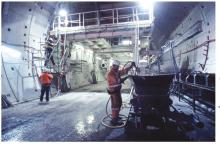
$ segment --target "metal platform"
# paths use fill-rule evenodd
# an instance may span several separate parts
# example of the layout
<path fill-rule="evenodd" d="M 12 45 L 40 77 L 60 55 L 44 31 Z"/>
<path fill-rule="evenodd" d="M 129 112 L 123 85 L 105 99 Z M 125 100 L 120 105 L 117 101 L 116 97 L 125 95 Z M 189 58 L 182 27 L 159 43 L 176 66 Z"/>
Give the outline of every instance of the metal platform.
<path fill-rule="evenodd" d="M 93 32 L 104 32 L 128 29 L 132 29 L 136 27 L 137 23 L 140 28 L 146 27 L 150 27 L 153 21 L 153 11 L 151 10 L 142 10 L 137 7 L 127 7 L 123 8 L 120 8 L 110 9 L 95 11 L 85 12 L 70 14 L 66 16 L 56 16 L 53 22 L 53 29 L 50 33 L 53 35 L 60 34 L 74 34 L 88 32 L 86 33 Z"/>

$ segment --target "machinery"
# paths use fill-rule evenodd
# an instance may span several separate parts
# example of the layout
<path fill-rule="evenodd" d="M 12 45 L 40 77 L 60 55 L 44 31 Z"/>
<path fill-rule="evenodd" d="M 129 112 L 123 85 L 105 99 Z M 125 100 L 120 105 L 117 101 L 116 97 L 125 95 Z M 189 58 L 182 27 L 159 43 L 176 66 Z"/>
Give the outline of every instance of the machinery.
<path fill-rule="evenodd" d="M 196 140 L 191 133 L 192 132 L 197 129 L 202 131 L 205 126 L 209 127 L 206 121 L 207 120 L 203 120 L 204 108 L 205 105 L 207 110 L 209 106 L 209 114 L 210 122 L 215 120 L 211 115 L 213 115 L 213 109 L 210 105 L 206 104 L 201 105 L 201 102 L 195 98 L 185 99 L 186 95 L 178 95 L 184 92 L 178 88 L 180 90 L 175 90 L 177 82 L 177 74 L 167 74 L 141 75 L 137 73 L 138 68 L 135 68 L 136 72 L 132 70 L 133 72 L 123 79 L 130 79 L 132 86 L 130 93 L 130 109 L 128 115 L 120 115 L 122 124 L 121 126 L 112 126 L 109 122 L 111 119 L 111 114 L 108 114 L 107 108 L 110 98 L 106 106 L 106 110 L 107 116 L 103 118 L 102 123 L 104 126 L 112 128 L 120 128 L 124 127 L 125 131 L 126 139 L 130 140 L 157 141 L 183 141 Z M 213 85 L 213 80 L 212 76 L 210 76 L 205 78 L 209 79 L 208 80 L 210 85 Z M 189 103 L 190 100 L 196 100 L 197 106 Z M 175 105 L 183 105 L 184 103 L 185 108 L 180 108 Z M 197 81 L 198 83 L 198 77 L 202 75 L 196 74 Z M 189 111 L 184 111 L 183 109 L 187 109 Z M 190 82 L 189 75 L 188 77 L 187 77 Z"/>

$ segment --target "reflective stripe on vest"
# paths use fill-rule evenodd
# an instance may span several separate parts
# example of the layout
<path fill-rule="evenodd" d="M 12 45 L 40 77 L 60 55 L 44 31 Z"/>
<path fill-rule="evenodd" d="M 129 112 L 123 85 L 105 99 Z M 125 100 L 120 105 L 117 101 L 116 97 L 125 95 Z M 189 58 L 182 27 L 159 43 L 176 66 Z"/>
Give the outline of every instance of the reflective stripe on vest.
<path fill-rule="evenodd" d="M 119 111 L 121 109 L 119 108 L 110 108 L 114 111 Z"/>
<path fill-rule="evenodd" d="M 122 86 L 120 85 L 122 84 L 117 84 L 115 85 L 110 85 L 109 88 L 114 88 Z"/>

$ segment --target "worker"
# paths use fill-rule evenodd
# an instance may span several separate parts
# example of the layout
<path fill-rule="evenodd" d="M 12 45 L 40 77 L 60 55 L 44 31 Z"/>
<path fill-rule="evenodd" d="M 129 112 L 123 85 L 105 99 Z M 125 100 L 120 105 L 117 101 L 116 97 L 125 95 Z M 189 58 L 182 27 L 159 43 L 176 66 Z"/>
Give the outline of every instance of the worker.
<path fill-rule="evenodd" d="M 53 65 L 54 67 L 55 65 L 55 64 L 52 53 L 53 51 L 53 45 L 54 47 L 53 42 L 53 38 L 51 37 L 47 40 L 46 45 L 44 48 L 45 48 L 45 52 L 46 58 L 44 65 L 46 67 L 49 61 L 50 59 Z"/>
<path fill-rule="evenodd" d="M 46 102 L 49 102 L 49 95 L 50 87 L 53 77 L 53 75 L 47 72 L 49 71 L 45 68 L 44 70 L 43 68 L 42 74 L 40 76 L 41 89 L 40 102 L 44 101 L 43 100 L 44 93 L 46 92 Z"/>
<path fill-rule="evenodd" d="M 110 93 L 111 101 L 112 117 L 111 124 L 114 125 L 121 125 L 121 123 L 117 121 L 120 119 L 119 114 L 122 103 L 121 93 L 121 89 L 122 85 L 121 86 L 122 81 L 121 76 L 127 74 L 130 69 L 134 66 L 135 66 L 135 64 L 133 61 L 129 67 L 120 69 L 119 70 L 120 61 L 114 59 L 110 65 L 111 66 L 110 70 L 107 75 L 108 88 L 107 88 L 109 95 Z"/>

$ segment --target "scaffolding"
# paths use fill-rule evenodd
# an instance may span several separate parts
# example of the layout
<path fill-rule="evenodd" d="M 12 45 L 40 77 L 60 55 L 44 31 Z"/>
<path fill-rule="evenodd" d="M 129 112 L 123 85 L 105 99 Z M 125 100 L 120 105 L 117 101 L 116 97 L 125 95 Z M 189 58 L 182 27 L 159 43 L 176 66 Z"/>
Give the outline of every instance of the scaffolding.
<path fill-rule="evenodd" d="M 43 58 L 43 54 L 46 43 L 40 41 L 40 50 L 32 54 L 33 62 L 33 66 L 36 61 L 38 61 L 40 65 L 39 67 L 42 69 L 45 66 L 43 65 L 45 60 L 49 61 L 47 68 L 49 68 L 50 72 L 58 76 L 57 85 L 57 96 L 61 90 L 61 81 L 62 75 L 65 75 L 65 67 L 66 61 L 68 57 L 68 51 L 69 47 L 67 45 L 68 41 L 67 37 L 73 36 L 77 34 L 89 33 L 93 33 L 102 32 L 106 33 L 110 31 L 119 31 L 119 34 L 124 30 L 128 29 L 133 31 L 135 38 L 135 45 L 133 50 L 134 56 L 134 61 L 138 62 L 139 37 L 140 33 L 139 32 L 139 28 L 144 28 L 151 27 L 153 20 L 153 10 L 141 10 L 137 7 L 125 7 L 123 8 L 118 8 L 102 10 L 95 11 L 85 12 L 70 14 L 66 16 L 55 16 L 52 26 L 52 30 L 49 32 L 50 36 L 55 36 L 57 41 L 54 45 L 53 49 L 49 58 L 47 57 Z M 55 67 L 50 64 L 50 57 L 53 55 L 55 63 Z M 49 38 L 49 34 L 47 38 Z"/>
<path fill-rule="evenodd" d="M 93 11 L 85 12 L 70 14 L 66 16 L 55 16 L 53 23 L 53 28 L 49 34 L 57 36 L 65 35 L 65 42 L 67 34 L 70 39 L 75 36 L 81 34 L 86 34 L 85 39 L 92 33 L 95 38 L 100 36 L 101 33 L 106 35 L 110 33 L 113 36 L 120 34 L 122 35 L 124 34 L 123 30 L 126 30 L 128 33 L 130 29 L 134 32 L 129 34 L 132 34 L 135 36 L 133 54 L 134 52 L 134 60 L 137 64 L 139 60 L 139 53 L 138 55 L 139 47 L 139 39 L 140 33 L 139 28 L 147 28 L 152 26 L 153 18 L 154 20 L 153 13 L 153 9 L 145 10 L 140 9 L 136 6 L 134 7 L 129 7 L 109 9 Z M 62 64 L 65 53 L 61 59 Z M 113 34 L 118 30 L 117 34 Z"/>

